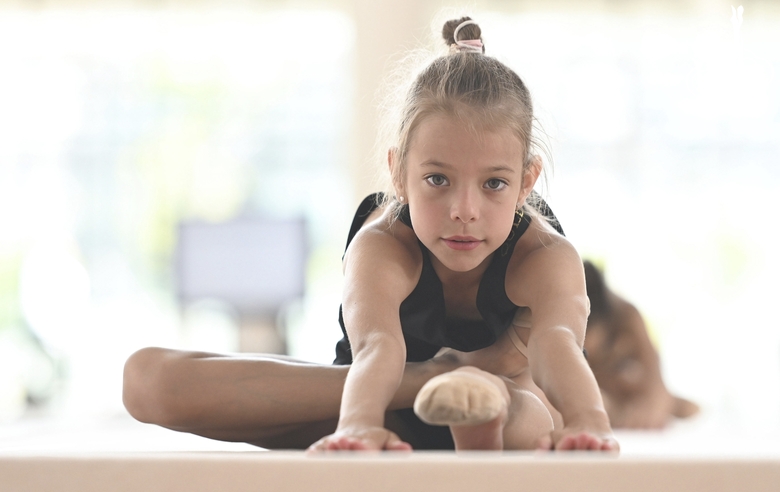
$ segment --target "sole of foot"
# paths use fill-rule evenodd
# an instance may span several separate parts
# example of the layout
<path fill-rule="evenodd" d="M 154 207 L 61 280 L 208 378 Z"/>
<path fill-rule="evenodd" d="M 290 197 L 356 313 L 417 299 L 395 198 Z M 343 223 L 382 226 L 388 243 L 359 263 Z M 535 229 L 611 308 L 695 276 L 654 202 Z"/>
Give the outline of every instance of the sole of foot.
<path fill-rule="evenodd" d="M 433 378 L 424 385 L 415 399 L 414 410 L 418 417 L 425 422 L 432 425 L 447 425 L 451 426 L 476 425 L 488 422 L 498 417 L 507 406 L 506 398 L 497 386 L 480 374 L 460 369 Z"/>

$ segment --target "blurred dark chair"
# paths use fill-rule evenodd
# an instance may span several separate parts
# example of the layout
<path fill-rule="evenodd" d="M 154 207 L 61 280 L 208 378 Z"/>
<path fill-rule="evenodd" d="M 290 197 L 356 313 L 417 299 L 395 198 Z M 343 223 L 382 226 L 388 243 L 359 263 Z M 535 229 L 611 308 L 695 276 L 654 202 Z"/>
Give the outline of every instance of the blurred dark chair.
<path fill-rule="evenodd" d="M 244 352 L 286 353 L 286 337 L 284 328 L 278 321 L 280 313 L 287 304 L 302 297 L 305 289 L 305 276 L 308 254 L 306 224 L 303 218 L 288 219 L 241 218 L 221 223 L 210 223 L 198 221 L 184 222 L 179 225 L 177 245 L 175 251 L 175 273 L 177 294 L 182 306 L 201 300 L 216 300 L 226 303 L 236 311 L 240 320 L 239 349 Z"/>

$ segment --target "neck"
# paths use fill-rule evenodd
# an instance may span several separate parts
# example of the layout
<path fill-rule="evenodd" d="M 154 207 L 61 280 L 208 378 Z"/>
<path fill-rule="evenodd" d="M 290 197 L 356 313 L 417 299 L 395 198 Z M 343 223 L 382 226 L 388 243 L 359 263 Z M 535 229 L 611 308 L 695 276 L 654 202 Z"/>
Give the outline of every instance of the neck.
<path fill-rule="evenodd" d="M 485 258 L 482 263 L 475 268 L 464 272 L 454 271 L 448 268 L 432 254 L 430 256 L 432 266 L 439 279 L 444 287 L 465 286 L 476 284 L 480 282 L 492 259 L 494 253 Z"/>

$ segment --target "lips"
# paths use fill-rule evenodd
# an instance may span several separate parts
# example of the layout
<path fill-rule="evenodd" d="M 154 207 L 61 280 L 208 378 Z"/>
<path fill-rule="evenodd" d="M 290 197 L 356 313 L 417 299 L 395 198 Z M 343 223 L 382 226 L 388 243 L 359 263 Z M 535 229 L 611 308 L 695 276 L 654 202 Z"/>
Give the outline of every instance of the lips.
<path fill-rule="evenodd" d="M 480 245 L 482 241 L 478 239 L 471 236 L 450 236 L 452 237 L 443 238 L 444 243 L 450 248 L 455 250 L 464 251 L 468 251 L 474 249 Z"/>

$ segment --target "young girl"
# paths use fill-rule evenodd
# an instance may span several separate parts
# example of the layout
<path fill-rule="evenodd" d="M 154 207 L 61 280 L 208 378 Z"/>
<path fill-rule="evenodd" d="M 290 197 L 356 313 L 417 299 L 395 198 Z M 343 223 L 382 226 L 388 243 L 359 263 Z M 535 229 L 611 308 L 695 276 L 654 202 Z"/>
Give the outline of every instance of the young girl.
<path fill-rule="evenodd" d="M 271 448 L 348 449 L 573 449 L 618 450 L 598 388 L 582 350 L 589 308 L 581 260 L 533 189 L 542 169 L 541 159 L 532 153 L 532 104 L 521 78 L 503 64 L 485 55 L 479 27 L 468 18 L 447 22 L 442 30 L 450 53 L 435 60 L 418 75 L 407 95 L 395 145 L 387 152 L 393 190 L 364 199 L 354 218 L 344 259 L 345 286 L 340 320 L 344 337 L 338 345 L 335 366 L 321 366 L 276 356 L 233 357 L 151 348 L 139 351 L 127 361 L 123 399 L 129 412 L 139 420 L 218 439 L 244 441 Z"/>

